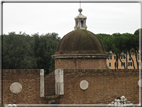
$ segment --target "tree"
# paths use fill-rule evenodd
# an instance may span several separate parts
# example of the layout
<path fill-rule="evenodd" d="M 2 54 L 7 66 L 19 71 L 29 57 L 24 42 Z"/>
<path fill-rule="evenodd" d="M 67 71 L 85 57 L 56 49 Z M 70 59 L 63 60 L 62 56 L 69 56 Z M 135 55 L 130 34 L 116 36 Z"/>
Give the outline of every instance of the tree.
<path fill-rule="evenodd" d="M 137 68 L 139 68 L 137 55 L 138 55 L 139 51 L 139 37 L 141 37 L 142 33 L 142 28 L 138 29 L 134 32 L 134 35 L 132 39 L 133 41 L 133 51 L 135 54 L 135 56 L 137 64 Z M 142 42 L 142 37 L 141 40 Z"/>
<path fill-rule="evenodd" d="M 134 39 L 136 43 L 137 39 L 137 37 L 132 34 L 128 33 L 122 33 L 124 34 L 116 33 L 111 34 L 113 35 L 103 34 L 97 34 L 98 36 L 102 41 L 105 47 L 105 49 L 107 52 L 111 51 L 116 54 L 116 62 L 114 62 L 118 64 L 118 61 L 119 59 L 122 64 L 121 58 L 120 58 L 122 54 L 122 53 L 126 54 L 126 56 L 127 56 L 127 53 L 131 56 L 132 52 L 132 48 L 134 47 L 133 43 L 134 43 L 133 41 Z M 128 69 L 128 64 L 127 57 L 126 57 L 126 67 L 124 64 L 124 68 Z M 130 58 L 132 58 L 132 60 L 134 68 L 135 68 L 134 61 L 132 57 Z M 138 41 L 137 43 L 134 44 L 136 45 L 137 45 Z M 118 69 L 118 66 L 115 67 Z"/>
<path fill-rule="evenodd" d="M 3 60 L 2 59 L 3 63 L 2 61 L 3 65 L 2 63 L 3 66 L 2 67 L 6 69 L 23 69 L 34 68 L 36 64 L 35 63 L 33 58 L 32 57 L 33 53 L 32 50 L 31 45 L 27 39 L 26 41 L 26 36 L 22 34 L 15 34 L 14 32 L 10 32 L 12 33 L 9 33 L 9 35 L 4 35 L 2 36 L 3 40 L 2 42 L 3 44 L 3 49 L 2 53 L 3 52 L 2 56 Z"/>
<path fill-rule="evenodd" d="M 2 35 L 3 42 L 2 40 L 3 45 L 2 58 L 3 58 L 2 63 L 3 63 L 2 66 L 3 69 L 45 69 L 45 74 L 47 74 L 53 71 L 54 69 L 54 61 L 51 57 L 51 55 L 55 54 L 55 51 L 58 44 L 60 40 L 57 33 L 50 33 L 43 35 L 39 35 L 38 33 L 34 34 L 31 36 L 25 33 L 16 34 L 15 32 L 11 32 L 7 35 Z"/>

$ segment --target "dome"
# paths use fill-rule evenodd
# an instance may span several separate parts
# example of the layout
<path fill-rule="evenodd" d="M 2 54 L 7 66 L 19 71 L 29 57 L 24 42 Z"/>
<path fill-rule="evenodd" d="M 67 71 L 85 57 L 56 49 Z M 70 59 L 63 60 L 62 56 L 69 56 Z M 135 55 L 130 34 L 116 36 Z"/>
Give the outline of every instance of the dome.
<path fill-rule="evenodd" d="M 87 30 L 83 29 L 76 29 L 78 30 L 74 30 L 65 35 L 60 41 L 57 47 L 55 55 L 56 53 L 56 55 L 59 54 L 106 54 L 103 44 L 99 38 L 98 36 L 97 36 L 93 33 Z"/>

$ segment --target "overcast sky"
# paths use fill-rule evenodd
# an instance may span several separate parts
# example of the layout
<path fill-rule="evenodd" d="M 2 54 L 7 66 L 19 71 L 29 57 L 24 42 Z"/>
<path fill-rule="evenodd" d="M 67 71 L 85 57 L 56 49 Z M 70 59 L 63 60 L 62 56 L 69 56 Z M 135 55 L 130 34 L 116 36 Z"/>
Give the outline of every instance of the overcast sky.
<path fill-rule="evenodd" d="M 19 33 L 20 31 L 31 35 L 38 32 L 39 34 L 43 34 L 55 32 L 59 34 L 59 37 L 62 37 L 69 32 L 73 30 L 74 30 L 75 22 L 74 17 L 75 17 L 79 14 L 78 9 L 81 5 L 78 3 L 4 3 L 3 6 L 3 32 L 4 34 L 8 34 L 8 32 L 14 32 Z M 142 6 L 138 3 L 83 3 L 82 2 L 81 7 L 83 9 L 82 14 L 87 17 L 86 26 L 87 24 L 87 30 L 88 30 L 96 34 L 99 33 L 104 33 L 108 34 L 117 33 L 132 33 L 139 28 L 140 28 L 140 19 L 141 21 L 140 12 L 141 14 L 140 6 Z"/>

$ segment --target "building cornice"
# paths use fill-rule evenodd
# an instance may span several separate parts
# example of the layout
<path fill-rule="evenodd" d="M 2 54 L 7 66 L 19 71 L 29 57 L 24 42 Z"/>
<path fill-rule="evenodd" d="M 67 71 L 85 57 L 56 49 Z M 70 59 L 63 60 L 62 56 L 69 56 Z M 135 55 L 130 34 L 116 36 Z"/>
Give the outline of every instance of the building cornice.
<path fill-rule="evenodd" d="M 74 58 L 79 59 L 104 59 L 108 58 L 108 54 L 65 54 L 67 55 L 63 54 L 65 55 L 52 55 L 52 58 L 57 59 L 76 59 Z"/>

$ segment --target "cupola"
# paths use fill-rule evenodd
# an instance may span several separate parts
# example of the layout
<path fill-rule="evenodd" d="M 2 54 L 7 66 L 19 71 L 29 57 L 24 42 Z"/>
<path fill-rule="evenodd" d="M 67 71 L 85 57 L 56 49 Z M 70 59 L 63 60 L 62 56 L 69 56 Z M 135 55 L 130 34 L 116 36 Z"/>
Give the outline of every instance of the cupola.
<path fill-rule="evenodd" d="M 75 25 L 74 29 L 76 30 L 77 29 L 85 29 L 86 30 L 87 29 L 86 22 L 87 17 L 83 15 L 82 15 L 81 11 L 82 13 L 82 9 L 80 8 L 77 10 L 80 12 L 79 15 L 75 17 Z"/>

